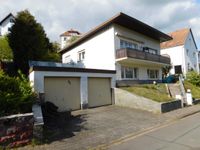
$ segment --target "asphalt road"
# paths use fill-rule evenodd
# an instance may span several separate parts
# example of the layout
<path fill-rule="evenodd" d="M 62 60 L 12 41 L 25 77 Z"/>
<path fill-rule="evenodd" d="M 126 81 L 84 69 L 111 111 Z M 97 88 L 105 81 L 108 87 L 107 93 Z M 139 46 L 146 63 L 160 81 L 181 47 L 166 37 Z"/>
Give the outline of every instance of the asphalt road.
<path fill-rule="evenodd" d="M 180 120 L 179 120 L 167 125 L 142 134 L 128 139 L 127 140 L 120 143 L 116 143 L 116 144 L 111 146 L 109 149 L 114 150 L 200 150 L 200 113 L 198 113 L 193 115 Z"/>

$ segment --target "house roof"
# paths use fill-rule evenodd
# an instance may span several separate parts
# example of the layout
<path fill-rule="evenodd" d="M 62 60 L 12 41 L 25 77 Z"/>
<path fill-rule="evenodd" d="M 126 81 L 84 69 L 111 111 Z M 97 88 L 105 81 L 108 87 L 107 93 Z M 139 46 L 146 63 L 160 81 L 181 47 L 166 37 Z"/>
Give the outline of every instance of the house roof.
<path fill-rule="evenodd" d="M 80 38 L 69 45 L 63 49 L 58 52 L 63 53 L 69 51 L 73 48 L 82 43 L 94 35 L 98 32 L 112 24 L 117 24 L 135 31 L 150 37 L 161 42 L 168 41 L 166 40 L 171 40 L 171 37 L 168 35 L 146 24 L 136 19 L 125 14 L 121 12 L 120 13 L 116 15 L 108 20 L 104 22 L 95 28 L 91 30 L 85 34 Z"/>
<path fill-rule="evenodd" d="M 194 41 L 196 47 L 197 49 L 197 46 L 194 39 L 192 32 L 190 28 L 183 28 L 185 29 L 181 29 L 170 33 L 168 35 L 172 37 L 174 39 L 161 43 L 160 45 L 161 49 L 163 49 L 179 46 L 184 45 L 186 40 L 189 33 L 191 32 L 192 37 Z"/>
<path fill-rule="evenodd" d="M 12 13 L 9 13 L 2 21 L 1 19 L 0 25 L 7 19 L 11 16 L 14 18 L 15 18 Z"/>
<path fill-rule="evenodd" d="M 71 29 L 61 34 L 60 36 L 68 36 L 75 33 L 75 34 L 80 35 L 82 34 L 80 32 L 76 30 Z"/>

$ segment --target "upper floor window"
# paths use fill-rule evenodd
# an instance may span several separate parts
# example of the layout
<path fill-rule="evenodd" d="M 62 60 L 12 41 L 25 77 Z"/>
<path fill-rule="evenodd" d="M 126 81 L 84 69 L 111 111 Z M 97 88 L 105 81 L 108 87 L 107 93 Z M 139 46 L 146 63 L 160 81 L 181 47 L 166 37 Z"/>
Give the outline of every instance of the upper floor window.
<path fill-rule="evenodd" d="M 78 61 L 83 61 L 85 58 L 85 50 L 81 50 L 83 51 L 79 51 L 78 54 Z"/>
<path fill-rule="evenodd" d="M 195 57 L 195 52 L 193 52 L 193 57 Z"/>
<path fill-rule="evenodd" d="M 68 56 L 65 56 L 64 61 L 64 63 L 70 63 L 71 59 L 69 54 Z"/>
<path fill-rule="evenodd" d="M 120 39 L 120 48 L 128 48 L 137 49 L 138 47 L 139 46 L 135 43 L 127 41 Z"/>
<path fill-rule="evenodd" d="M 68 38 L 64 37 L 64 41 L 68 40 L 66 39 Z"/>
<path fill-rule="evenodd" d="M 189 51 L 190 50 L 186 49 L 187 57 L 189 55 Z"/>
<path fill-rule="evenodd" d="M 157 70 L 151 69 L 147 69 L 147 74 L 149 79 L 158 79 L 159 73 L 159 71 Z"/>
<path fill-rule="evenodd" d="M 124 79 L 137 79 L 138 77 L 138 68 L 127 67 L 123 67 L 122 65 L 121 70 L 121 78 Z"/>

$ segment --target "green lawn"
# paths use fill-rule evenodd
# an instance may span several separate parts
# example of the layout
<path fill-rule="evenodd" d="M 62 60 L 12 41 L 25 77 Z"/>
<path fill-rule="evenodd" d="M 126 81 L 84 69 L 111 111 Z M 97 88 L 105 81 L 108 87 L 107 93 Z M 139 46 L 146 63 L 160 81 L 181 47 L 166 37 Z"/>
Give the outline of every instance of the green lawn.
<path fill-rule="evenodd" d="M 151 99 L 158 102 L 165 102 L 173 100 L 172 98 L 168 97 L 167 90 L 165 84 L 159 84 L 155 85 L 151 84 L 140 84 L 142 85 L 137 85 L 130 87 L 124 87 L 120 88 L 123 89 L 135 94 L 141 96 Z"/>
<path fill-rule="evenodd" d="M 193 98 L 198 99 L 200 98 L 200 87 L 198 87 L 192 84 L 187 81 L 184 81 L 184 85 L 186 90 L 189 89 L 190 89 L 192 94 Z"/>

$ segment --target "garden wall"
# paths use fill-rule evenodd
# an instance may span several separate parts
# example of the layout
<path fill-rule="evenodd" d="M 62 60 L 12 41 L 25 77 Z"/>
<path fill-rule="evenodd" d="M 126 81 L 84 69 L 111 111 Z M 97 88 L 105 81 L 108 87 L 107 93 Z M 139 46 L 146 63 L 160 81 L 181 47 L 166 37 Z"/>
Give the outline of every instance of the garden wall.
<path fill-rule="evenodd" d="M 0 148 L 10 148 L 22 146 L 27 144 L 31 142 L 33 136 L 33 132 L 34 120 L 33 113 L 26 113 L 28 114 L 10 115 L 12 116 L 1 117 L 0 120 Z"/>

